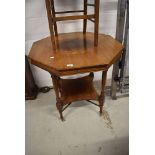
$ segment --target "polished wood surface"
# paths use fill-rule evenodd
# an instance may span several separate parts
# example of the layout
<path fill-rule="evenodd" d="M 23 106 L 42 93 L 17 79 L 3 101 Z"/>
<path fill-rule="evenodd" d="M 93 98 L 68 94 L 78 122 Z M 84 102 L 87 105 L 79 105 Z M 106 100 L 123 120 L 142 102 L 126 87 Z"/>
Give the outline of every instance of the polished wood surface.
<path fill-rule="evenodd" d="M 31 63 L 49 72 L 51 75 L 56 96 L 56 106 L 59 112 L 61 120 L 64 120 L 63 115 L 63 110 L 64 105 L 69 105 L 73 102 L 79 100 L 96 100 L 100 103 L 98 105 L 100 108 L 100 113 L 101 115 L 104 103 L 104 89 L 106 80 L 106 76 L 108 68 L 119 58 L 122 52 L 123 46 L 117 41 L 110 36 L 102 34 L 98 34 L 98 43 L 99 43 L 97 47 L 94 46 L 94 33 L 73 32 L 75 33 L 60 34 L 56 38 L 59 44 L 57 49 L 53 50 L 51 41 L 49 37 L 43 39 L 34 43 L 29 54 L 29 56 Z M 100 95 L 96 92 L 93 86 L 93 72 L 102 70 L 102 87 Z M 79 73 L 85 73 L 90 71 L 90 75 L 82 78 L 72 79 L 62 79 L 61 76 L 66 75 L 71 75 Z"/>
<path fill-rule="evenodd" d="M 64 102 L 62 103 L 66 103 L 66 104 L 74 101 L 83 100 L 98 100 L 99 96 L 95 89 L 93 85 L 93 76 L 87 76 L 83 77 L 75 79 L 61 79 L 60 81 L 61 95 L 61 100 Z"/>
<path fill-rule="evenodd" d="M 80 100 L 96 100 L 100 103 L 98 105 L 100 109 L 100 113 L 101 115 L 104 103 L 104 91 L 106 79 L 107 72 L 109 67 L 119 58 L 122 52 L 123 46 L 117 41 L 110 36 L 102 34 L 98 34 L 98 43 L 99 43 L 97 47 L 94 46 L 94 34 L 92 33 L 74 32 L 76 33 L 59 34 L 56 38 L 59 44 L 57 49 L 53 50 L 51 41 L 49 37 L 43 39 L 34 43 L 29 54 L 29 56 L 31 63 L 49 72 L 51 75 L 56 96 L 56 106 L 59 112 L 61 120 L 64 120 L 63 115 L 64 105 L 70 105 L 72 102 Z M 102 86 L 100 95 L 97 93 L 93 85 L 93 76 L 95 71 L 102 71 Z M 61 76 L 66 75 L 70 75 L 80 73 L 85 73 L 90 71 L 89 75 L 82 78 L 72 79 L 62 79 Z"/>
<path fill-rule="evenodd" d="M 30 51 L 29 56 L 31 63 L 49 72 L 51 75 L 56 96 L 56 106 L 59 112 L 61 120 L 64 120 L 62 112 L 66 107 L 64 108 L 65 105 L 69 106 L 72 102 L 80 100 L 86 100 L 92 102 L 89 100 L 97 100 L 100 104 L 94 104 L 100 107 L 100 113 L 101 115 L 104 103 L 104 90 L 106 81 L 106 77 L 108 69 L 120 56 L 124 47 L 120 43 L 110 36 L 102 34 L 99 34 L 99 6 L 100 0 L 94 0 L 94 4 L 89 4 L 87 0 L 83 0 L 84 5 L 82 10 L 58 11 L 60 12 L 55 11 L 54 0 L 45 0 L 49 26 L 50 32 L 50 37 L 45 38 L 38 41 L 34 42 Z M 83 19 L 83 32 L 74 32 L 70 33 L 58 34 L 57 23 L 58 21 L 69 20 L 76 20 L 78 19 Z M 98 94 L 93 85 L 94 71 L 102 71 L 102 85 L 100 94 Z M 60 76 L 71 75 L 81 73 L 86 73 L 87 71 L 89 75 L 81 78 L 71 79 L 64 79 Z M 87 27 L 87 21 L 88 19 L 94 23 L 94 33 L 88 32 L 86 31 Z M 55 15 L 60 14 L 75 13 L 80 11 L 83 15 L 61 16 L 58 17 Z M 88 15 L 88 6 L 94 7 L 94 13 Z"/>
<path fill-rule="evenodd" d="M 50 37 L 48 37 L 34 43 L 29 54 L 29 57 L 31 61 L 31 63 L 51 73 L 61 76 L 65 75 L 69 75 L 93 71 L 106 70 L 119 58 L 122 52 L 123 46 L 117 41 L 110 36 L 102 34 L 99 34 L 98 39 L 99 39 L 99 43 L 97 47 L 94 47 L 94 37 L 93 33 L 88 33 L 84 34 L 81 32 L 74 33 L 60 34 L 57 38 L 59 42 L 59 49 L 55 50 L 53 50 L 51 42 Z"/>

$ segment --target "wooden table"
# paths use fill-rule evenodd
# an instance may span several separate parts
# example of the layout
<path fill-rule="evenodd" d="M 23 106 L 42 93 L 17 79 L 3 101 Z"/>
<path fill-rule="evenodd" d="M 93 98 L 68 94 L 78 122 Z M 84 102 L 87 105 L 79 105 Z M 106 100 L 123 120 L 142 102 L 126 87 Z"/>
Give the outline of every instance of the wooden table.
<path fill-rule="evenodd" d="M 85 34 L 81 32 L 77 32 L 73 33 L 60 34 L 56 37 L 58 49 L 57 50 L 53 50 L 51 41 L 49 37 L 43 39 L 33 43 L 32 47 L 29 54 L 29 58 L 31 63 L 49 72 L 51 75 L 53 81 L 54 91 L 55 89 L 57 103 L 56 104 L 60 114 L 60 118 L 63 120 L 62 112 L 66 107 L 63 109 L 63 105 L 70 105 L 73 101 L 82 100 L 99 100 L 100 113 L 102 113 L 102 110 L 104 102 L 104 90 L 106 78 L 107 71 L 110 66 L 121 56 L 123 48 L 122 44 L 121 44 L 110 36 L 102 34 L 98 34 L 98 45 L 96 48 L 94 45 L 94 33 L 89 32 Z M 102 89 L 100 94 L 97 93 L 93 85 L 93 76 L 95 71 L 102 71 Z M 61 76 L 78 74 L 79 73 L 90 73 L 89 75 L 81 78 L 73 79 L 62 79 Z"/>

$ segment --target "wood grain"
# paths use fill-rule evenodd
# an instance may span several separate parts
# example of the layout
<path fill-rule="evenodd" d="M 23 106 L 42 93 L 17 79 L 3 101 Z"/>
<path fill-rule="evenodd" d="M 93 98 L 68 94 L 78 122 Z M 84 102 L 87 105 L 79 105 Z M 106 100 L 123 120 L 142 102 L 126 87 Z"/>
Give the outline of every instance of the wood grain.
<path fill-rule="evenodd" d="M 99 96 L 96 91 L 93 85 L 93 78 L 89 76 L 85 76 L 85 77 L 74 79 L 62 79 L 60 80 L 61 96 L 61 101 L 62 99 L 63 103 L 67 103 L 66 104 L 70 102 L 81 100 L 87 100 L 91 99 L 98 100 Z"/>
<path fill-rule="evenodd" d="M 111 66 L 120 56 L 122 52 L 123 46 L 117 41 L 110 36 L 105 35 L 103 34 L 99 34 L 99 43 L 98 47 L 94 47 L 94 35 L 93 33 L 89 33 L 87 32 L 84 36 L 83 32 L 76 32 L 78 33 L 73 33 L 59 34 L 58 39 L 57 37 L 59 44 L 59 49 L 55 50 L 53 50 L 51 42 L 49 37 L 43 39 L 34 43 L 29 54 L 29 57 L 31 61 L 31 63 L 43 69 L 48 71 L 48 72 L 63 76 L 64 75 L 71 75 L 79 73 L 94 71 L 105 70 Z M 67 64 L 73 64 L 73 66 L 68 68 Z M 51 57 L 55 57 L 53 59 L 49 58 Z"/>

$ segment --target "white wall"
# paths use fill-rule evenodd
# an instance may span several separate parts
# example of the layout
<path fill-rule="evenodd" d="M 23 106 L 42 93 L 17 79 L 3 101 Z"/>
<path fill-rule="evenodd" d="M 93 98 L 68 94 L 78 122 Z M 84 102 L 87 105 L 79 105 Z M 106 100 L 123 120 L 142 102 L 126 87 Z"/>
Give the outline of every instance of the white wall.
<path fill-rule="evenodd" d="M 27 56 L 29 52 L 33 42 L 43 38 L 49 36 L 49 31 L 45 5 L 45 0 L 26 0 L 26 11 L 25 20 L 26 24 L 25 45 L 25 50 Z M 115 37 L 116 26 L 117 8 L 117 1 L 119 0 L 100 0 L 100 15 L 99 32 L 101 33 L 108 34 L 114 37 Z M 41 87 L 44 86 L 50 86 L 52 85 L 51 78 L 48 72 L 45 71 L 33 65 L 31 65 L 32 70 L 35 80 L 36 84 Z M 57 11 L 68 10 L 75 10 L 81 8 L 83 8 L 83 3 L 82 5 L 83 0 L 55 0 L 55 7 Z M 59 22 L 58 25 L 58 32 L 61 33 L 78 31 L 82 31 L 82 22 L 78 20 L 79 21 L 73 21 Z M 95 72 L 95 80 L 97 80 L 101 79 L 101 72 L 97 72 L 96 74 Z M 88 24 L 88 31 L 92 31 L 93 33 L 93 23 Z M 108 72 L 107 78 L 110 79 L 111 77 L 112 71 L 112 67 L 111 67 Z M 89 0 L 89 2 L 94 2 L 94 0 Z M 91 9 L 91 7 L 88 8 Z M 94 10 L 90 11 L 91 12 Z"/>

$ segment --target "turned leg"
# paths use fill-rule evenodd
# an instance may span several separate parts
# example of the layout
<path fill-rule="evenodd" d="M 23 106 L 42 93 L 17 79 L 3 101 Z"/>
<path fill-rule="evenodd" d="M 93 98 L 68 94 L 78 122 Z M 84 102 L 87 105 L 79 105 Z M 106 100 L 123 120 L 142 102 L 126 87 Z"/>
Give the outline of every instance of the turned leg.
<path fill-rule="evenodd" d="M 99 104 L 100 110 L 100 114 L 102 114 L 104 102 L 105 97 L 104 92 L 106 81 L 107 71 L 103 71 L 102 74 L 102 82 L 101 93 L 99 97 Z"/>
<path fill-rule="evenodd" d="M 104 94 L 103 96 L 100 96 L 99 99 L 99 103 L 100 111 L 99 111 L 101 116 L 102 113 L 103 111 L 104 98 Z"/>
<path fill-rule="evenodd" d="M 57 100 L 56 105 L 56 106 L 59 112 L 61 120 L 63 121 L 64 120 L 63 117 L 62 113 L 63 109 L 63 104 L 60 100 L 59 93 L 60 95 L 60 88 L 59 83 L 60 77 L 54 76 L 56 75 L 51 75 L 53 83 L 53 86 L 55 91 L 56 97 L 56 102 Z"/>
<path fill-rule="evenodd" d="M 61 101 L 57 101 L 56 104 L 58 110 L 60 115 L 60 118 L 63 122 L 64 120 L 62 112 L 63 110 L 63 105 Z"/>

